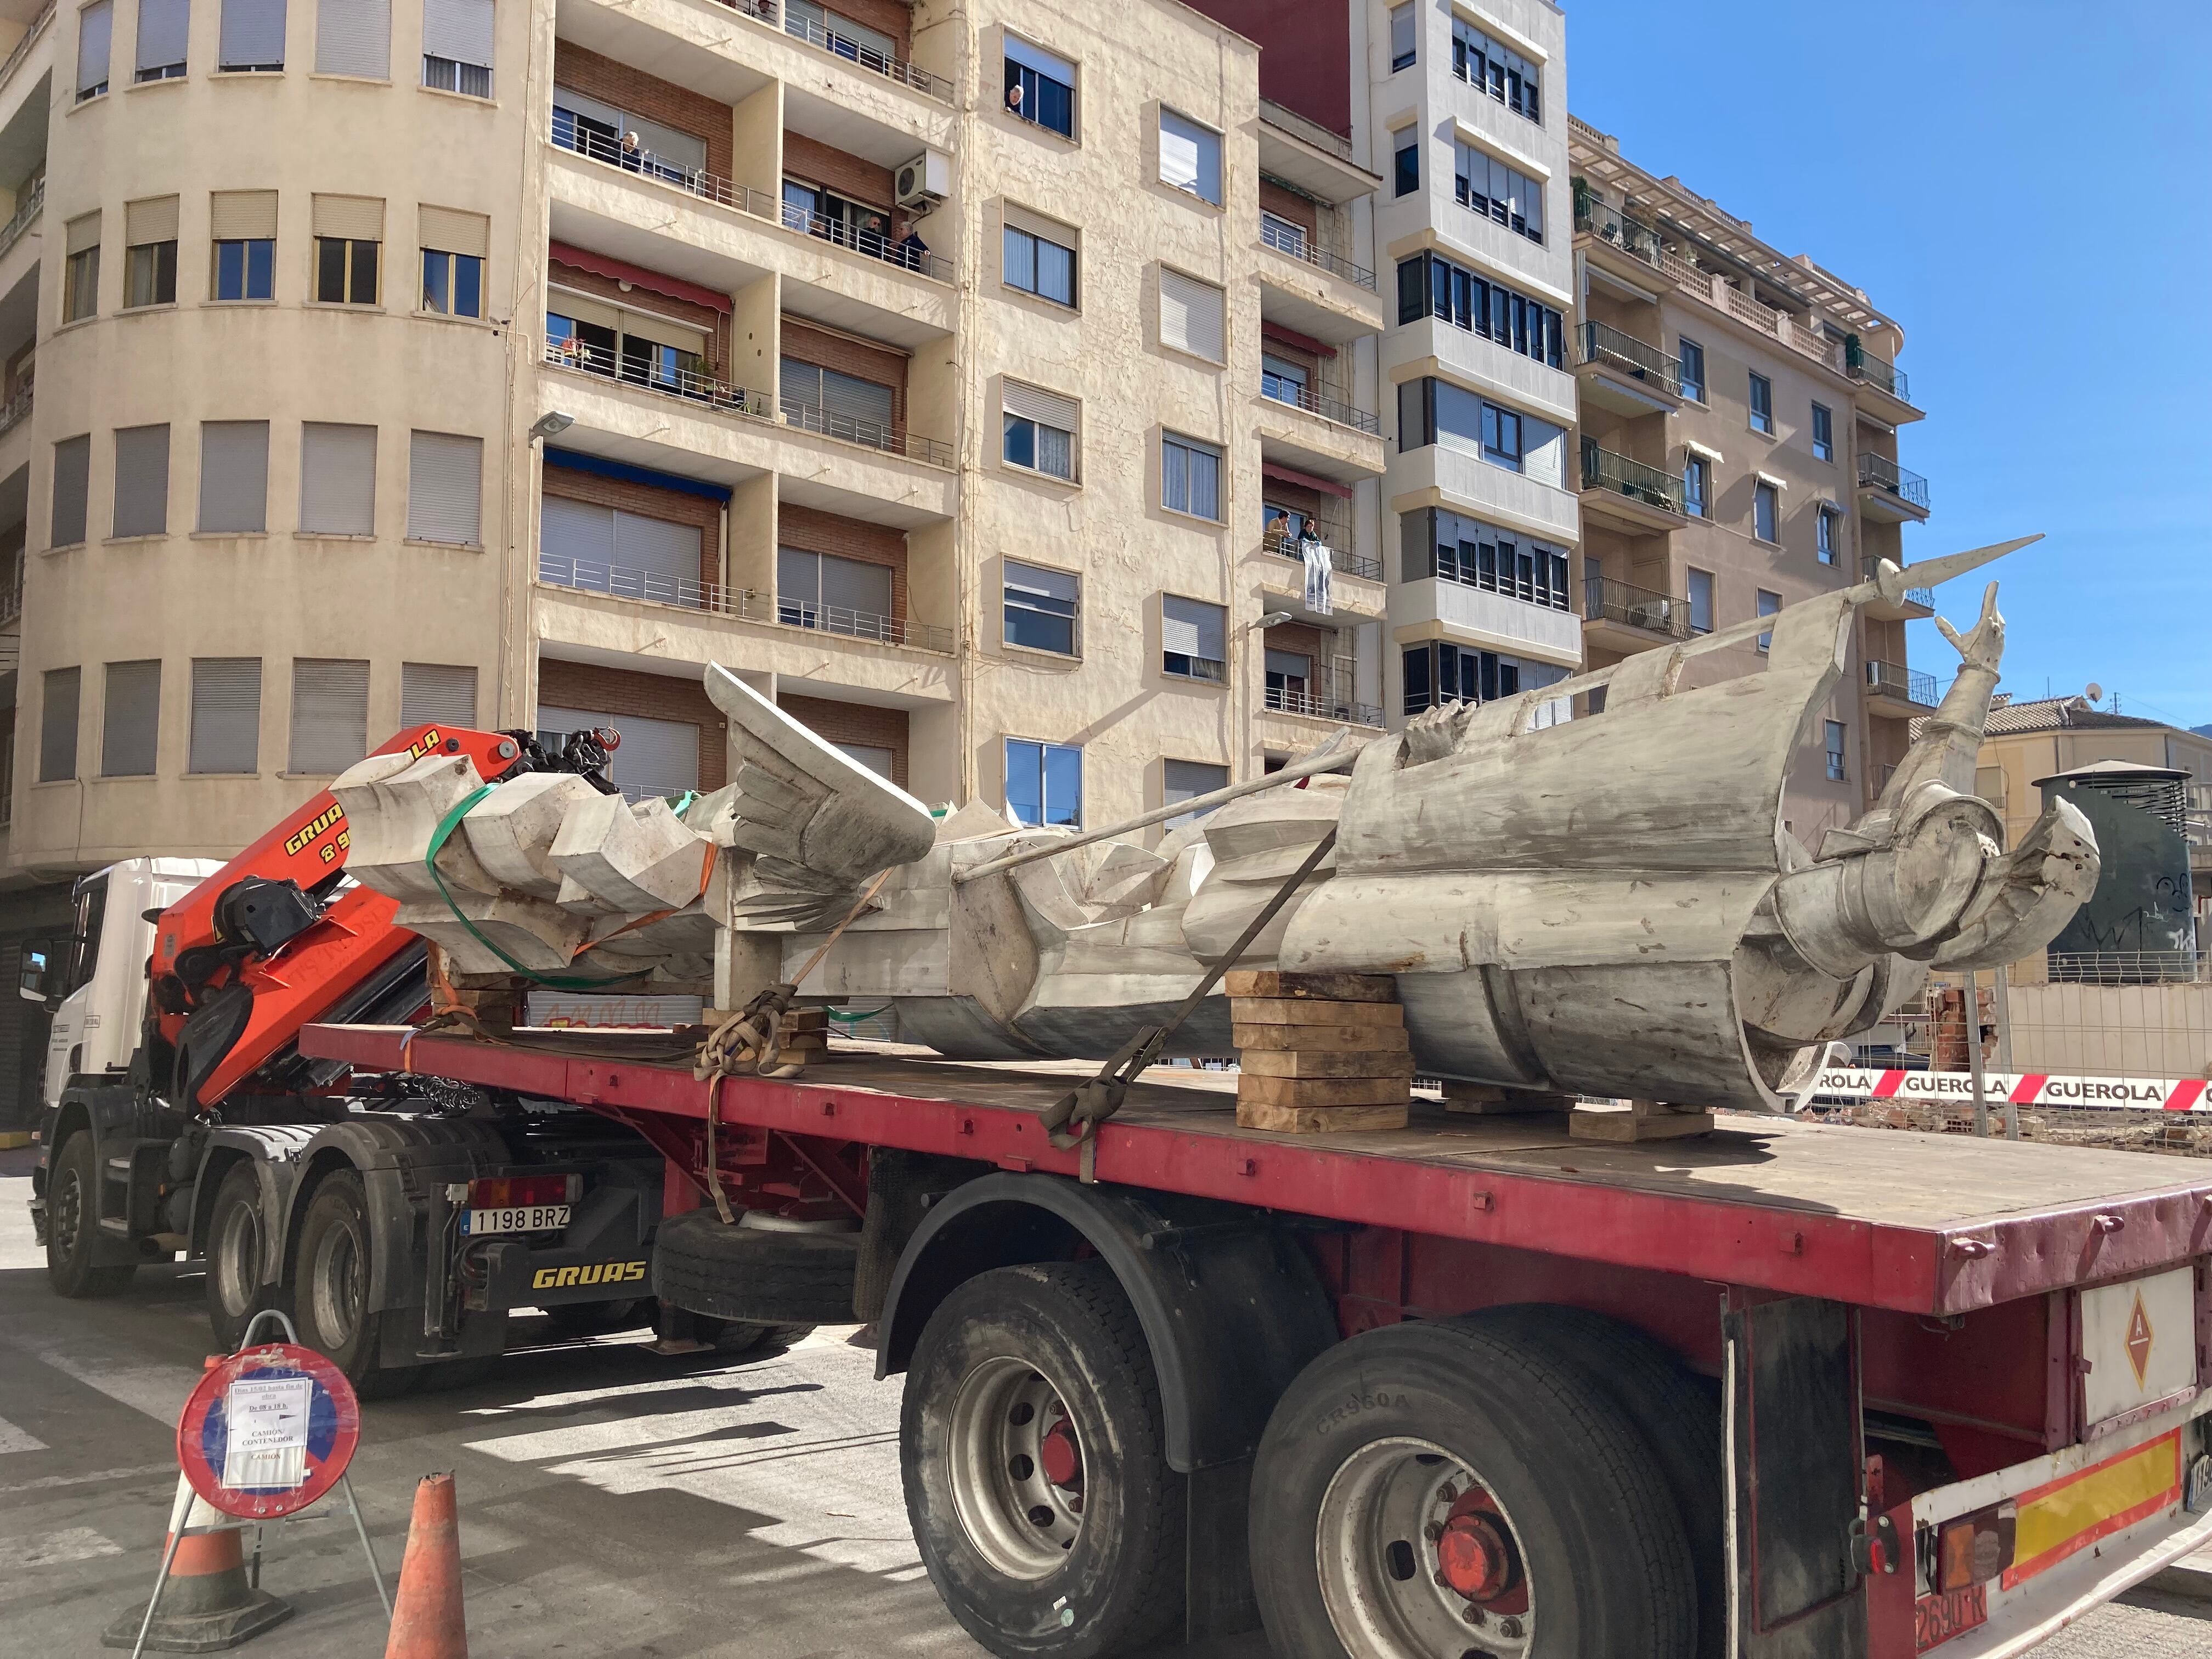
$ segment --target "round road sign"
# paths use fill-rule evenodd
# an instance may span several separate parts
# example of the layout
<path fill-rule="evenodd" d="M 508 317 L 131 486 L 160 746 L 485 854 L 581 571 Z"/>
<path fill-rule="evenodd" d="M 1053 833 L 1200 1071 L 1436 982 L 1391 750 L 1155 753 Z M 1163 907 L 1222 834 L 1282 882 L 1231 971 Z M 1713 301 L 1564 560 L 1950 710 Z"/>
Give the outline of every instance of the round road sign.
<path fill-rule="evenodd" d="M 176 1431 L 179 1466 L 197 1493 L 222 1514 L 249 1519 L 272 1519 L 301 1511 L 323 1496 L 342 1476 L 359 1440 L 359 1407 L 352 1387 L 342 1371 L 324 1355 L 295 1344 L 271 1343 L 249 1347 L 211 1364 L 187 1401 Z"/>

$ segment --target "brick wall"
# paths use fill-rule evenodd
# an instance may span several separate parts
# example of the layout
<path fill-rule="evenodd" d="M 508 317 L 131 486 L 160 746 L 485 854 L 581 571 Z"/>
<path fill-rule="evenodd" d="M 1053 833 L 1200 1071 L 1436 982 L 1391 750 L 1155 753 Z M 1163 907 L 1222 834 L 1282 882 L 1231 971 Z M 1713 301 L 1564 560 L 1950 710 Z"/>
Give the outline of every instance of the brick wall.
<path fill-rule="evenodd" d="M 778 707 L 827 741 L 889 749 L 894 756 L 893 781 L 903 789 L 908 786 L 908 713 L 904 710 L 797 696 L 778 695 Z"/>
<path fill-rule="evenodd" d="M 538 703 L 604 713 L 617 718 L 626 715 L 694 725 L 699 731 L 699 777 L 702 793 L 719 788 L 726 781 L 726 722 L 696 678 L 675 678 L 554 659 L 539 659 Z"/>
<path fill-rule="evenodd" d="M 896 44 L 896 57 L 908 58 L 911 47 L 911 0 L 837 0 L 836 5 L 828 8 L 834 15 L 841 15 L 892 39 Z"/>
<path fill-rule="evenodd" d="M 720 582 L 720 502 L 708 497 L 621 479 L 550 463 L 543 469 L 544 494 L 623 510 L 671 522 L 697 526 L 701 531 L 701 581 L 713 585 Z"/>
<path fill-rule="evenodd" d="M 907 547 L 904 532 L 892 528 L 863 522 L 784 501 L 778 508 L 778 541 L 780 545 L 887 566 L 892 570 L 891 615 L 894 619 L 904 619 L 908 613 Z"/>
<path fill-rule="evenodd" d="M 903 432 L 906 421 L 908 357 L 904 354 L 888 348 L 872 346 L 848 337 L 810 325 L 787 313 L 781 319 L 781 354 L 803 362 L 892 387 L 893 392 L 893 426 Z"/>
<path fill-rule="evenodd" d="M 891 169 L 848 154 L 796 132 L 787 131 L 784 135 L 784 172 L 792 179 L 827 189 L 839 196 L 890 214 L 893 211 L 893 177 Z M 893 238 L 903 236 L 906 227 L 902 223 L 894 223 Z"/>
<path fill-rule="evenodd" d="M 1260 186 L 1260 203 L 1262 210 L 1302 227 L 1310 240 L 1318 240 L 1318 221 L 1315 204 L 1310 199 L 1262 179 Z M 590 90 L 580 85 L 579 90 Z"/>
<path fill-rule="evenodd" d="M 1303 623 L 1282 623 L 1264 631 L 1263 638 L 1266 649 L 1301 653 L 1312 659 L 1316 677 L 1327 671 L 1335 642 L 1334 634 Z"/>
<path fill-rule="evenodd" d="M 556 41 L 554 84 L 568 88 L 705 141 L 708 171 L 726 179 L 732 174 L 732 112 L 727 105 L 617 61 L 605 58 L 563 40 Z"/>
<path fill-rule="evenodd" d="M 553 260 L 549 262 L 549 280 L 566 289 L 698 327 L 705 331 L 708 345 L 706 355 L 712 371 L 720 376 L 727 366 L 728 314 L 693 301 L 637 288 L 625 294 L 617 280 Z M 558 295 L 549 297 L 549 305 L 558 305 Z"/>

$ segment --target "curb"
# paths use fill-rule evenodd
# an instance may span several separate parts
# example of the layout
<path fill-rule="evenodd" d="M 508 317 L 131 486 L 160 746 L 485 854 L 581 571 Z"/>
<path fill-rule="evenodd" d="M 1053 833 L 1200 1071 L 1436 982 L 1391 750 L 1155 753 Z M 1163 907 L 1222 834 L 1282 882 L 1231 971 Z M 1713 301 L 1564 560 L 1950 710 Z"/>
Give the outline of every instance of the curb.
<path fill-rule="evenodd" d="M 2148 1580 L 2145 1587 L 2177 1596 L 2212 1603 L 2212 1553 L 2203 1552 L 2164 1568 Z"/>

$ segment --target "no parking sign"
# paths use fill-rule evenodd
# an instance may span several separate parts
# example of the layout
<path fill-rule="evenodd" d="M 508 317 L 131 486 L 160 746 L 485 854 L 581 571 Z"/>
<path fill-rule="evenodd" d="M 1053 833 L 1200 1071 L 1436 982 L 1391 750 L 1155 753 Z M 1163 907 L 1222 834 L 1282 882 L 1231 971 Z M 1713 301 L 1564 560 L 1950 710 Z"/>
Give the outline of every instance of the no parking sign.
<path fill-rule="evenodd" d="M 329 1358 L 310 1349 L 290 1343 L 270 1343 L 240 1350 L 209 1368 L 187 1401 L 176 1432 L 179 1464 L 195 1492 L 216 1510 L 257 1521 L 293 1515 L 317 1501 L 342 1478 L 358 1443 L 360 1412 L 349 1379 Z"/>

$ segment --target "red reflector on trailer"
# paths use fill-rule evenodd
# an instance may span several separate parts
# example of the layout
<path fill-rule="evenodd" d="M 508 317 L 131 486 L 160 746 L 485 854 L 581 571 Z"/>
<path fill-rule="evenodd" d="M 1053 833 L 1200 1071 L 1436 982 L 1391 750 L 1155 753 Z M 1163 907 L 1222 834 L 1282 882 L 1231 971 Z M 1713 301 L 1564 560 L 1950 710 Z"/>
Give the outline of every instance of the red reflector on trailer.
<path fill-rule="evenodd" d="M 472 1209 L 499 1209 L 573 1203 L 580 1194 L 581 1176 L 574 1175 L 488 1177 L 471 1182 L 469 1206 Z"/>

